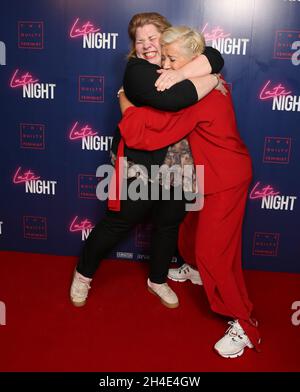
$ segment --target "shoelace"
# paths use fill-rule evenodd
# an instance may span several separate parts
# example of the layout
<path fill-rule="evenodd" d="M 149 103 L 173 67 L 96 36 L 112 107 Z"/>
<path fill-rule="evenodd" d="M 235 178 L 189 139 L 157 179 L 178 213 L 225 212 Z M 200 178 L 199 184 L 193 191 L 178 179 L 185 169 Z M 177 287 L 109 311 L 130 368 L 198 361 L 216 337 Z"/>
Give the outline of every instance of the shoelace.
<path fill-rule="evenodd" d="M 236 322 L 234 321 L 230 321 L 227 323 L 231 326 L 226 330 L 225 334 L 228 334 L 234 342 L 237 342 L 236 338 L 238 338 L 241 340 L 243 339 L 243 335 L 245 335 L 244 331 L 236 326 Z"/>
<path fill-rule="evenodd" d="M 178 272 L 179 274 L 183 273 L 187 274 L 189 271 L 189 266 L 184 264 L 184 266 L 183 264 L 180 268 L 179 266 Z"/>

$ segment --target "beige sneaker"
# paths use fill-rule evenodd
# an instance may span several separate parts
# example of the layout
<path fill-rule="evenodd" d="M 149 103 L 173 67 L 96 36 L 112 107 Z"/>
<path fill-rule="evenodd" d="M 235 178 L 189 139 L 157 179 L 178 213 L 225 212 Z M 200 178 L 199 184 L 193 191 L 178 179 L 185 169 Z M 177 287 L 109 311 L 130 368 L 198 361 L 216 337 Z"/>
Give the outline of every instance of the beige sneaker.
<path fill-rule="evenodd" d="M 73 305 L 77 307 L 81 307 L 85 305 L 88 294 L 88 292 L 91 287 L 90 288 L 90 283 L 92 279 L 85 277 L 79 273 L 75 270 L 73 279 L 72 284 L 70 290 L 70 298 Z"/>
<path fill-rule="evenodd" d="M 179 304 L 178 298 L 174 291 L 171 289 L 167 283 L 159 284 L 158 284 L 151 282 L 148 278 L 147 282 L 147 286 L 149 291 L 153 294 L 157 295 L 161 300 L 162 304 L 169 308 L 176 308 L 180 305 Z"/>

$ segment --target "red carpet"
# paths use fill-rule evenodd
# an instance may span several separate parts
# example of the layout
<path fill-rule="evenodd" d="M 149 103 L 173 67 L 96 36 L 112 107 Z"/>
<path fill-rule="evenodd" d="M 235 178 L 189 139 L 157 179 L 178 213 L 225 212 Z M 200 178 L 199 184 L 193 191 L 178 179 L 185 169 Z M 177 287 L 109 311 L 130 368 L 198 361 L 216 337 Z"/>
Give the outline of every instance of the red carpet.
<path fill-rule="evenodd" d="M 291 324 L 292 303 L 300 299 L 300 274 L 276 273 L 252 271 L 246 271 L 247 284 L 256 309 L 256 315 L 260 322 L 263 341 L 261 354 L 249 349 L 240 359 L 223 359 L 212 350 L 212 346 L 222 335 L 226 327 L 225 320 L 210 312 L 202 287 L 195 286 L 190 283 L 170 283 L 180 297 L 180 307 L 176 309 L 166 309 L 156 297 L 146 290 L 147 264 L 127 261 L 106 261 L 102 263 L 93 282 L 88 303 L 85 308 L 75 308 L 70 304 L 68 294 L 72 272 L 76 261 L 75 257 L 66 257 L 9 252 L 0 252 L 0 300 L 6 304 L 6 325 L 0 326 L 0 371 L 193 371 L 300 371 L 300 328 Z"/>

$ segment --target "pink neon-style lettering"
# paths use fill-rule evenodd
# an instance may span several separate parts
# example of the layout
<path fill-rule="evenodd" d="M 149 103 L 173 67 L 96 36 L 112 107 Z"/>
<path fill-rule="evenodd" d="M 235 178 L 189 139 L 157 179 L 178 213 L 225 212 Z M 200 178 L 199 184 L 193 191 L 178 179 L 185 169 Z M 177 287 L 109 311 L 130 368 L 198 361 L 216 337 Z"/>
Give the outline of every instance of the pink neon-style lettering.
<path fill-rule="evenodd" d="M 79 20 L 79 18 L 77 18 L 71 28 L 70 33 L 70 38 L 74 38 L 86 35 L 90 33 L 94 33 L 100 31 L 100 29 L 95 28 L 93 24 L 89 21 L 88 21 L 81 26 L 82 27 L 77 27 L 77 24 Z"/>
<path fill-rule="evenodd" d="M 10 83 L 10 87 L 13 88 L 23 86 L 30 83 L 34 83 L 38 82 L 38 78 L 34 80 L 32 76 L 29 72 L 27 72 L 19 78 L 17 78 L 17 74 L 19 70 L 17 69 L 14 73 L 11 79 Z"/>
<path fill-rule="evenodd" d="M 84 230 L 91 229 L 94 227 L 90 221 L 87 218 L 83 220 L 82 221 L 77 223 L 78 217 L 77 215 L 73 220 L 70 226 L 70 232 L 75 232 Z"/>
<path fill-rule="evenodd" d="M 292 92 L 290 91 L 286 91 L 284 86 L 280 83 L 277 85 L 271 88 L 269 86 L 271 82 L 272 81 L 268 80 L 265 85 L 262 89 L 260 93 L 259 98 L 262 100 L 270 99 L 279 96 L 283 96 L 288 95 Z"/>
<path fill-rule="evenodd" d="M 260 189 L 259 190 L 260 182 L 257 182 L 251 192 L 249 198 L 252 199 L 258 199 L 263 198 L 269 196 L 274 196 L 280 194 L 280 192 L 275 191 L 271 185 L 268 185 L 264 186 Z"/>
<path fill-rule="evenodd" d="M 78 130 L 76 128 L 78 124 L 78 122 L 76 122 L 73 126 L 70 132 L 69 137 L 70 140 L 75 140 L 84 138 L 84 137 L 97 135 L 98 132 L 94 131 L 93 130 L 89 125 L 86 125 Z"/>
<path fill-rule="evenodd" d="M 21 171 L 21 167 L 19 167 L 16 172 L 13 179 L 13 183 L 15 184 L 24 183 L 32 180 L 36 180 L 40 179 L 40 176 L 37 176 L 30 170 L 27 171 L 22 174 Z"/>
<path fill-rule="evenodd" d="M 232 34 L 228 33 L 225 33 L 223 29 L 219 27 L 219 26 L 211 30 L 211 32 L 205 32 L 206 29 L 208 25 L 208 23 L 207 22 L 202 30 L 202 35 L 203 33 L 206 40 L 207 41 L 211 41 L 216 40 L 220 38 L 225 38 L 230 36 Z"/>

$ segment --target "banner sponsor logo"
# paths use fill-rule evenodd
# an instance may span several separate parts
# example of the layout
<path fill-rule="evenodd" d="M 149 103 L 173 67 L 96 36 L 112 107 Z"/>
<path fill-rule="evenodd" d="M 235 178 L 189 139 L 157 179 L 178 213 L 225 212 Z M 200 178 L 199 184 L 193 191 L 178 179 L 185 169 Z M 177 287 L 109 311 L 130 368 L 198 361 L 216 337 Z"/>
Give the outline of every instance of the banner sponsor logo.
<path fill-rule="evenodd" d="M 249 38 L 242 38 L 232 37 L 230 33 L 226 32 L 222 27 L 218 26 L 210 28 L 208 22 L 204 26 L 201 31 L 205 38 L 206 44 L 210 45 L 220 51 L 221 54 L 236 55 L 246 55 L 248 47 L 250 40 Z"/>
<path fill-rule="evenodd" d="M 274 53 L 273 58 L 281 60 L 292 60 L 293 65 L 299 65 L 294 63 L 300 62 L 299 58 L 300 54 L 300 30 L 278 30 L 276 32 L 274 46 Z"/>
<path fill-rule="evenodd" d="M 81 75 L 79 76 L 78 93 L 78 100 L 81 102 L 85 102 L 104 103 L 104 76 L 95 76 Z"/>
<path fill-rule="evenodd" d="M 101 179 L 96 177 L 96 175 L 86 174 L 79 174 L 78 177 L 78 197 L 82 199 L 97 199 L 96 193 L 96 189 L 98 184 Z"/>
<path fill-rule="evenodd" d="M 82 38 L 82 47 L 85 49 L 113 49 L 113 50 L 117 48 L 117 39 L 119 34 L 115 32 L 101 32 L 101 29 L 93 24 L 91 21 L 82 22 L 78 17 L 72 25 L 70 31 L 69 35 L 71 39 Z"/>
<path fill-rule="evenodd" d="M 44 49 L 44 21 L 18 21 L 18 47 L 24 49 Z"/>
<path fill-rule="evenodd" d="M 44 150 L 45 148 L 45 125 L 43 124 L 29 124 L 21 123 L 20 126 L 20 146 L 21 148 L 32 149 Z"/>
<path fill-rule="evenodd" d="M 280 234 L 278 233 L 273 233 L 255 232 L 254 234 L 253 245 L 252 254 L 256 256 L 276 256 L 278 255 L 278 251 Z"/>
<path fill-rule="evenodd" d="M 34 216 L 24 216 L 23 219 L 23 228 L 24 238 L 29 239 L 42 240 L 46 240 L 47 238 L 47 219 L 46 217 Z"/>
<path fill-rule="evenodd" d="M 152 230 L 152 225 L 150 224 L 139 224 L 136 226 L 135 233 L 135 246 L 141 248 L 148 247 L 150 246 Z"/>
<path fill-rule="evenodd" d="M 289 137 L 274 137 L 266 136 L 265 139 L 263 157 L 263 163 L 284 164 L 289 164 L 291 151 L 292 139 Z"/>

